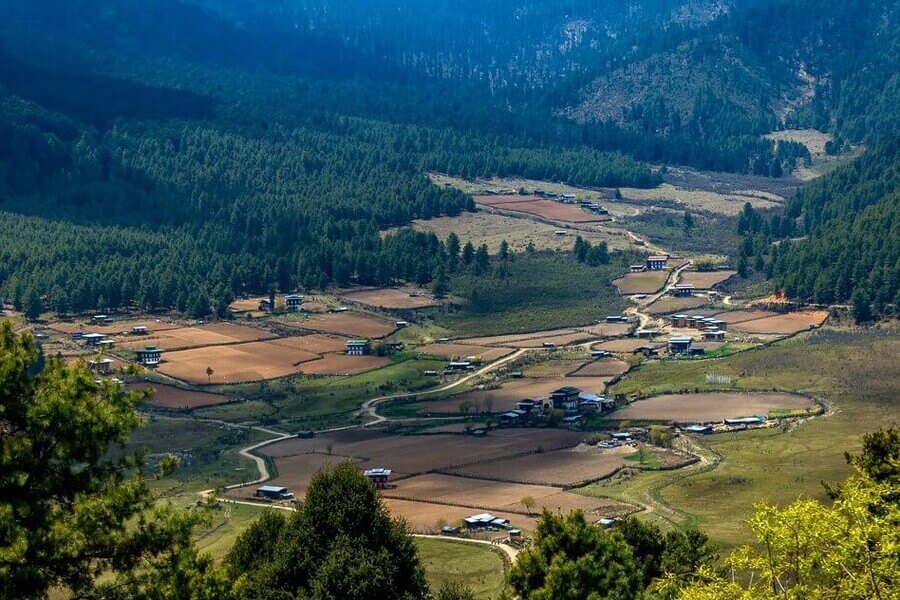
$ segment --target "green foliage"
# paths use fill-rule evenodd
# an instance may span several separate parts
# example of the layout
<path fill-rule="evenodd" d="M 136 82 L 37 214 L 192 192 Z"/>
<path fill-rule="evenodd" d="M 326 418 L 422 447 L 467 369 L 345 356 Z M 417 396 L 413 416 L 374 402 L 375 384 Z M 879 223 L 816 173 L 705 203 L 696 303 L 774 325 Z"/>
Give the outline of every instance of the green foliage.
<path fill-rule="evenodd" d="M 243 533 L 226 559 L 227 570 L 234 582 L 236 596 L 243 598 L 303 598 L 318 599 L 341 598 L 362 600 L 371 598 L 424 599 L 428 591 L 413 541 L 407 534 L 404 525 L 389 516 L 375 489 L 350 462 L 321 470 L 312 479 L 304 500 L 290 516 L 269 513 Z"/>
<path fill-rule="evenodd" d="M 896 470 L 896 436 L 885 432 L 868 435 L 861 468 L 838 488 L 834 504 L 828 507 L 814 500 L 800 499 L 782 508 L 762 502 L 757 504 L 749 523 L 758 544 L 737 549 L 726 561 L 727 570 L 718 573 L 710 569 L 703 569 L 698 580 L 681 591 L 679 597 L 685 600 L 765 599 L 838 598 L 896 598 L 900 576 L 900 506 L 896 479 L 875 480 L 869 474 Z M 886 443 L 894 448 L 888 453 L 872 452 L 873 447 Z M 679 584 L 669 581 L 669 589 L 677 588 Z M 740 580 L 735 577 L 736 573 L 746 574 Z"/>
<path fill-rule="evenodd" d="M 585 520 L 584 514 L 576 511 L 566 516 L 555 516 L 545 511 L 538 523 L 532 545 L 522 552 L 509 572 L 508 583 L 515 595 L 527 600 L 585 599 L 596 600 L 636 597 L 641 587 L 640 575 L 634 561 L 632 550 L 619 534 L 610 534 Z"/>
<path fill-rule="evenodd" d="M 68 368 L 61 362 L 51 359 L 42 370 L 38 366 L 38 351 L 30 337 L 17 336 L 8 321 L 0 326 L 0 419 L 4 432 L 0 439 L 0 598 L 45 598 L 52 587 L 70 591 L 77 597 L 134 598 L 188 597 L 199 599 L 228 597 L 224 582 L 208 559 L 197 554 L 192 545 L 191 530 L 202 518 L 202 512 L 179 512 L 169 505 L 157 505 L 139 471 L 140 462 L 134 455 L 111 456 L 110 451 L 126 441 L 127 436 L 140 422 L 134 410 L 141 397 L 108 382 L 98 384 L 84 365 Z M 162 461 L 162 472 L 175 466 L 169 461 Z"/>

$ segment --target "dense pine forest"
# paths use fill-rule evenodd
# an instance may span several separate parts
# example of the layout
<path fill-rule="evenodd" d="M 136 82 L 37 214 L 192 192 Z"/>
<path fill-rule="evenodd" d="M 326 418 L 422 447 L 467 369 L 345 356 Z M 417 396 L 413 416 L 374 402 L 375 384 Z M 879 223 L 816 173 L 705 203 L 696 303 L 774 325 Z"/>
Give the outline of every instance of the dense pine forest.
<path fill-rule="evenodd" d="M 811 158 L 801 143 L 769 141 L 760 135 L 783 126 L 812 126 L 835 133 L 832 153 L 897 133 L 897 6 L 888 0 L 845 2 L 823 7 L 805 0 L 757 0 L 735 4 L 676 0 L 634 3 L 624 12 L 614 3 L 575 2 L 565 11 L 524 3 L 351 3 L 347 6 L 299 0 L 268 3 L 167 0 L 149 6 L 132 0 L 16 1 L 0 6 L 0 224 L 0 292 L 21 304 L 29 297 L 61 311 L 127 306 L 215 309 L 237 294 L 359 283 L 429 282 L 447 250 L 425 235 L 379 236 L 384 228 L 474 209 L 470 199 L 453 190 L 434 188 L 423 175 L 430 170 L 464 177 L 517 176 L 589 186 L 651 187 L 661 182 L 659 169 L 639 161 L 778 176 Z M 815 211 L 790 207 L 776 235 L 813 234 Z M 811 285 L 785 273 L 780 280 L 790 292 L 812 297 Z M 767 253 L 746 243 L 741 251 L 746 261 Z M 774 22 L 778 35 L 760 35 Z"/>

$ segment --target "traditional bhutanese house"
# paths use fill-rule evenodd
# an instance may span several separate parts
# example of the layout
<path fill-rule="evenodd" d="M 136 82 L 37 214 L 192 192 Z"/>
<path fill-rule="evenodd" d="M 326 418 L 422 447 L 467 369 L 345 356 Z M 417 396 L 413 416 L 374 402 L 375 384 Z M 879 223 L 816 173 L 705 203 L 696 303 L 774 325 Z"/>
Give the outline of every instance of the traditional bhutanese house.
<path fill-rule="evenodd" d="M 490 527 L 509 528 L 510 524 L 508 520 L 497 517 L 489 513 L 482 513 L 467 517 L 463 520 L 465 525 L 469 529 L 481 529 Z"/>
<path fill-rule="evenodd" d="M 108 315 L 104 314 L 96 314 L 91 317 L 90 322 L 93 324 L 98 324 L 103 323 L 108 319 L 109 319 Z"/>
<path fill-rule="evenodd" d="M 450 372 L 458 372 L 470 370 L 474 369 L 474 365 L 469 361 L 453 361 L 447 364 L 446 370 Z"/>
<path fill-rule="evenodd" d="M 640 273 L 645 271 L 647 266 L 643 265 L 631 265 L 630 268 L 630 272 L 633 273 Z"/>
<path fill-rule="evenodd" d="M 664 270 L 669 257 L 666 255 L 650 255 L 646 260 L 646 266 L 648 270 L 655 271 Z"/>
<path fill-rule="evenodd" d="M 596 359 L 608 357 L 612 356 L 612 352 L 603 350 L 593 350 L 590 354 L 591 358 Z"/>
<path fill-rule="evenodd" d="M 693 338 L 690 336 L 674 336 L 668 340 L 668 350 L 670 354 L 690 354 L 693 342 Z"/>
<path fill-rule="evenodd" d="M 301 310 L 305 298 L 303 295 L 295 294 L 285 295 L 285 305 L 288 311 L 297 311 Z"/>
<path fill-rule="evenodd" d="M 627 316 L 621 315 L 608 315 L 605 319 L 606 323 L 623 323 L 623 324 L 628 322 Z"/>
<path fill-rule="evenodd" d="M 73 332 L 70 334 L 70 338 L 75 341 L 82 340 L 84 334 L 85 333 L 76 331 L 77 332 Z"/>
<path fill-rule="evenodd" d="M 115 340 L 108 338 L 104 337 L 104 338 L 100 340 L 95 344 L 99 348 L 103 348 L 101 349 L 107 350 L 115 346 Z"/>
<path fill-rule="evenodd" d="M 378 488 L 382 488 L 387 486 L 392 470 L 384 468 L 372 468 L 364 471 L 362 474 Z"/>
<path fill-rule="evenodd" d="M 263 485 L 256 490 L 256 497 L 274 500 L 287 500 L 293 498 L 293 493 L 289 491 L 289 488 L 282 486 Z"/>
<path fill-rule="evenodd" d="M 346 346 L 346 354 L 352 356 L 361 356 L 370 354 L 371 350 L 371 345 L 369 340 L 359 339 L 354 340 L 347 340 L 345 344 Z"/>
<path fill-rule="evenodd" d="M 635 336 L 639 338 L 646 339 L 652 338 L 660 334 L 660 331 L 657 329 L 639 329 L 635 332 Z"/>
<path fill-rule="evenodd" d="M 129 332 L 133 335 L 148 335 L 148 328 L 145 326 L 133 326 Z"/>
<path fill-rule="evenodd" d="M 726 332 L 721 330 L 715 329 L 705 329 L 702 333 L 704 341 L 724 341 L 725 339 Z"/>
<path fill-rule="evenodd" d="M 707 325 L 723 331 L 727 331 L 727 322 L 719 319 L 711 318 L 707 320 Z"/>
<path fill-rule="evenodd" d="M 512 425 L 521 423 L 527 420 L 529 413 L 523 410 L 515 409 L 500 415 L 501 424 L 508 425 Z"/>
<path fill-rule="evenodd" d="M 272 303 L 267 299 L 261 299 L 258 305 L 258 309 L 261 311 L 269 311 L 273 310 Z"/>
<path fill-rule="evenodd" d="M 112 367 L 114 363 L 113 359 L 105 358 L 94 360 L 90 360 L 88 363 L 89 368 L 94 372 L 100 374 L 108 374 L 112 371 Z"/>
<path fill-rule="evenodd" d="M 686 324 L 688 317 L 686 314 L 677 314 L 669 316 L 669 319 L 672 326 L 682 328 L 687 326 Z"/>
<path fill-rule="evenodd" d="M 542 403 L 541 399 L 527 399 L 516 402 L 516 409 L 529 414 L 537 408 L 539 409 Z"/>
<path fill-rule="evenodd" d="M 136 351 L 136 356 L 139 363 L 144 366 L 153 366 L 158 365 L 161 361 L 162 350 L 155 346 L 149 346 Z"/>
<path fill-rule="evenodd" d="M 577 408 L 578 402 L 578 396 L 580 392 L 578 388 L 571 386 L 565 386 L 550 393 L 549 397 L 552 408 L 556 409 L 573 410 Z"/>
<path fill-rule="evenodd" d="M 398 328 L 403 328 L 408 326 L 409 325 L 408 321 L 400 320 L 402 321 L 396 321 L 394 325 Z"/>
<path fill-rule="evenodd" d="M 97 346 L 102 340 L 107 339 L 105 335 L 97 333 L 89 333 L 81 335 L 81 340 L 88 346 Z"/>
<path fill-rule="evenodd" d="M 669 288 L 669 292 L 671 296 L 678 297 L 688 297 L 692 295 L 695 290 L 695 286 L 692 284 L 683 284 L 679 283 L 674 285 Z"/>

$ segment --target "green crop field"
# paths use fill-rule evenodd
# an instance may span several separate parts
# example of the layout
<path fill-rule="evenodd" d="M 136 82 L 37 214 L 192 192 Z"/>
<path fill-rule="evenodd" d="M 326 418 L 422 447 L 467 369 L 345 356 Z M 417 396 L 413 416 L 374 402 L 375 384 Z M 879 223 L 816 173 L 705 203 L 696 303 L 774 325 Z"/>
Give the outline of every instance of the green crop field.
<path fill-rule="evenodd" d="M 802 496 L 828 501 L 822 482 L 838 482 L 849 473 L 843 452 L 858 452 L 862 434 L 900 421 L 900 365 L 896 359 L 900 352 L 900 332 L 881 330 L 842 330 L 824 329 L 763 348 L 709 361 L 664 361 L 641 366 L 612 388 L 612 393 L 647 395 L 674 391 L 722 389 L 722 385 L 707 382 L 707 374 L 731 377 L 731 390 L 788 390 L 809 394 L 828 401 L 833 411 L 828 416 L 811 419 L 784 430 L 779 427 L 710 436 L 702 440 L 711 456 L 722 457 L 717 467 L 698 474 L 696 470 L 641 474 L 632 479 L 613 480 L 583 489 L 583 493 L 595 493 L 660 503 L 664 508 L 649 513 L 652 519 L 700 526 L 725 547 L 747 541 L 749 532 L 745 523 L 755 501 L 766 500 L 783 503 Z"/>

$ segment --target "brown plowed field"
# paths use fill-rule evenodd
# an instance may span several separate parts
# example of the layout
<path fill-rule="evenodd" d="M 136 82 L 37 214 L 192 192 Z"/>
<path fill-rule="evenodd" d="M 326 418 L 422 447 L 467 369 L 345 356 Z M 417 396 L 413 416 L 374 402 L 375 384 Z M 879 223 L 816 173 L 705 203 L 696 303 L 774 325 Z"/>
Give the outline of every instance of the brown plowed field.
<path fill-rule="evenodd" d="M 150 335 L 155 332 L 159 332 L 181 328 L 181 325 L 168 322 L 159 322 L 151 320 L 122 320 L 109 325 L 97 326 L 84 323 L 59 322 L 48 325 L 48 329 L 68 334 L 77 332 L 88 333 L 99 333 L 110 336 L 123 334 L 130 331 L 132 327 L 139 326 L 144 326 L 148 328 Z M 140 339 L 139 336 L 133 336 L 127 335 L 136 339 Z"/>
<path fill-rule="evenodd" d="M 299 372 L 298 365 L 303 362 L 319 359 L 319 355 L 268 342 L 251 342 L 239 344 L 196 348 L 187 350 L 164 353 L 162 362 L 157 369 L 168 376 L 195 384 L 252 382 L 290 375 Z M 211 367 L 214 371 L 212 378 L 207 378 L 206 367 Z"/>
<path fill-rule="evenodd" d="M 736 310 L 734 311 L 727 311 L 714 314 L 715 318 L 730 324 L 739 323 L 741 322 L 755 320 L 778 315 L 778 313 L 760 310 Z"/>
<path fill-rule="evenodd" d="M 613 284 L 618 288 L 620 293 L 624 295 L 639 294 L 650 294 L 659 291 L 665 285 L 670 271 L 664 270 L 662 271 L 650 271 L 639 273 L 628 273 L 612 281 Z"/>
<path fill-rule="evenodd" d="M 581 329 L 598 337 L 616 337 L 626 335 L 631 330 L 632 326 L 631 324 L 610 323 L 602 323 Z"/>
<path fill-rule="evenodd" d="M 451 360 L 463 359 L 467 357 L 479 357 L 484 361 L 491 362 L 509 354 L 514 351 L 511 348 L 469 345 L 450 343 L 437 343 L 417 347 L 415 351 L 425 354 Z"/>
<path fill-rule="evenodd" d="M 405 310 L 439 306 L 440 302 L 433 297 L 417 290 L 415 297 L 410 295 L 411 290 L 392 288 L 371 288 L 373 289 L 349 290 L 339 292 L 339 296 L 347 301 L 356 302 L 368 306 L 393 310 Z"/>
<path fill-rule="evenodd" d="M 352 337 L 369 338 L 377 339 L 385 336 L 397 329 L 394 324 L 372 316 L 348 312 L 341 313 L 331 313 L 315 315 L 294 323 L 297 326 L 310 330 L 344 335 Z"/>
<path fill-rule="evenodd" d="M 539 331 L 528 333 L 468 338 L 453 340 L 452 343 L 459 344 L 482 345 L 492 346 L 499 345 L 509 345 L 515 342 L 519 342 L 539 338 L 545 338 L 577 333 L 579 330 L 572 328 L 558 329 Z"/>
<path fill-rule="evenodd" d="M 533 512 L 539 513 L 545 508 L 549 511 L 566 513 L 573 510 L 581 510 L 598 518 L 612 512 L 620 515 L 625 509 L 624 505 L 608 499 L 584 496 L 548 486 L 490 481 L 439 474 L 428 474 L 398 481 L 394 487 L 383 492 L 386 497 L 417 501 L 426 501 L 457 506 L 468 506 L 482 510 L 511 512 L 521 514 L 527 512 L 520 500 L 527 495 L 533 497 L 536 503 Z"/>
<path fill-rule="evenodd" d="M 810 325 L 820 326 L 828 317 L 828 311 L 806 311 L 782 314 L 734 324 L 731 328 L 736 331 L 747 333 L 770 334 L 792 334 L 809 329 Z"/>
<path fill-rule="evenodd" d="M 683 423 L 721 421 L 726 418 L 736 418 L 746 416 L 765 415 L 774 410 L 784 410 L 815 409 L 816 405 L 806 397 L 785 393 L 701 393 L 697 394 L 667 394 L 636 401 L 614 413 L 611 418 L 624 420 L 637 419 L 672 421 Z"/>
<path fill-rule="evenodd" d="M 148 403 L 162 408 L 181 409 L 190 409 L 224 403 L 230 401 L 228 397 L 218 394 L 181 389 L 175 386 L 153 383 L 127 384 L 128 389 L 153 389 L 154 393 Z"/>
<path fill-rule="evenodd" d="M 351 375 L 366 372 L 390 364 L 390 358 L 374 356 L 351 356 L 339 354 L 330 354 L 304 363 L 300 367 L 299 372 L 310 375 Z"/>
<path fill-rule="evenodd" d="M 470 401 L 475 404 L 475 412 L 486 410 L 487 404 L 491 404 L 491 412 L 502 412 L 515 408 L 516 401 L 532 398 L 542 398 L 546 400 L 551 392 L 559 388 L 570 385 L 579 388 L 583 391 L 602 394 L 610 377 L 550 377 L 537 379 L 529 378 L 508 380 L 499 389 L 476 390 L 445 398 L 416 403 L 414 405 L 421 413 L 444 414 L 458 414 L 461 402 Z"/>
<path fill-rule="evenodd" d="M 611 449 L 601 449 L 584 445 L 575 448 L 534 454 L 488 463 L 484 463 L 451 470 L 451 474 L 485 479 L 499 478 L 520 483 L 551 486 L 574 485 L 608 476 L 627 463 L 624 457 L 632 454 L 637 450 L 632 446 L 622 446 Z"/>
<path fill-rule="evenodd" d="M 335 454 L 330 455 L 323 453 L 304 454 L 291 457 L 279 463 L 279 472 L 278 477 L 265 483 L 272 485 L 277 485 L 289 487 L 296 497 L 305 494 L 311 479 L 317 471 L 326 466 L 338 464 L 349 461 L 359 463 L 359 459 Z M 233 497 L 247 498 L 253 496 L 257 486 L 249 486 L 232 490 L 229 495 Z"/>
<path fill-rule="evenodd" d="M 150 337 L 137 338 L 132 342 L 125 342 L 120 344 L 121 348 L 134 350 L 150 345 L 154 345 L 164 350 L 178 350 L 230 344 L 271 339 L 277 337 L 267 331 L 230 323 L 214 323 L 196 327 L 185 327 L 156 332 Z"/>
<path fill-rule="evenodd" d="M 584 434 L 562 429 L 542 429 L 538 430 L 506 430 L 494 432 L 484 437 L 452 435 L 394 436 L 371 430 L 348 430 L 323 434 L 310 439 L 293 438 L 264 448 L 261 452 L 275 459 L 280 478 L 300 477 L 309 464 L 299 457 L 311 452 L 327 455 L 330 446 L 332 455 L 360 459 L 360 468 L 382 467 L 391 468 L 396 475 L 422 473 L 433 470 L 444 469 L 485 459 L 505 457 L 532 451 L 539 447 L 548 449 L 576 445 L 584 439 Z"/>
<path fill-rule="evenodd" d="M 595 350 L 602 350 L 619 353 L 630 353 L 643 346 L 651 346 L 656 347 L 660 345 L 650 340 L 634 338 L 612 340 L 593 345 L 591 348 Z"/>
<path fill-rule="evenodd" d="M 327 353 L 340 352 L 346 349 L 346 338 L 327 334 L 311 334 L 311 335 L 282 338 L 270 341 L 273 344 L 316 354 L 323 354 Z"/>
<path fill-rule="evenodd" d="M 586 332 L 577 331 L 577 332 L 553 336 L 533 338 L 524 340 L 509 342 L 509 345 L 516 348 L 539 348 L 545 344 L 553 344 L 557 346 L 565 346 L 597 339 L 597 336 Z"/>
<path fill-rule="evenodd" d="M 736 274 L 736 271 L 728 271 L 722 270 L 720 271 L 701 272 L 695 271 L 682 271 L 680 278 L 679 283 L 688 284 L 693 284 L 695 288 L 703 290 L 710 289 L 726 281 Z"/>
<path fill-rule="evenodd" d="M 523 375 L 529 378 L 563 377 L 585 365 L 587 363 L 582 359 L 555 359 L 538 363 L 529 364 L 522 369 Z"/>
<path fill-rule="evenodd" d="M 690 314 L 694 314 L 693 310 L 710 302 L 709 298 L 702 296 L 680 297 L 663 296 L 646 307 L 646 312 L 655 315 L 661 315 L 682 312 L 690 312 Z"/>
<path fill-rule="evenodd" d="M 573 204 L 566 204 L 532 196 L 474 196 L 476 203 L 502 210 L 527 214 L 555 221 L 577 223 L 603 222 L 611 219 L 605 215 L 597 215 L 586 211 Z"/>
<path fill-rule="evenodd" d="M 628 371 L 629 365 L 627 362 L 613 358 L 605 358 L 589 362 L 576 371 L 572 373 L 572 376 L 583 377 L 611 377 L 620 375 Z"/>

